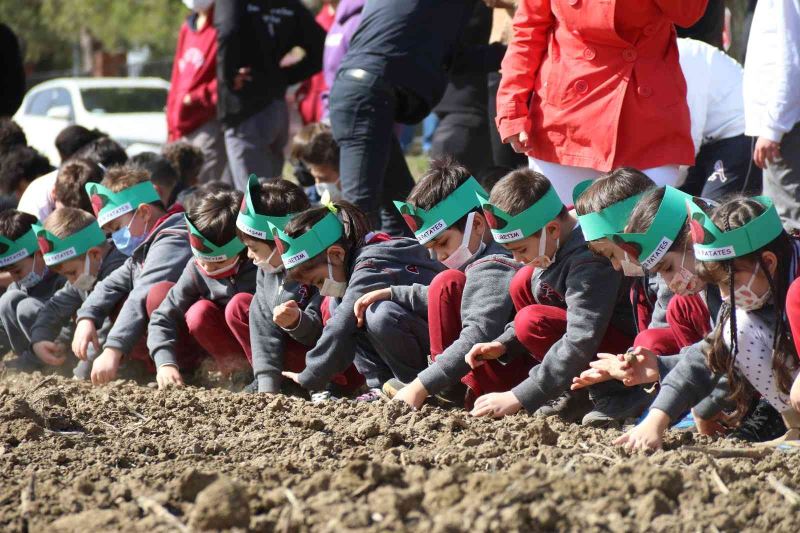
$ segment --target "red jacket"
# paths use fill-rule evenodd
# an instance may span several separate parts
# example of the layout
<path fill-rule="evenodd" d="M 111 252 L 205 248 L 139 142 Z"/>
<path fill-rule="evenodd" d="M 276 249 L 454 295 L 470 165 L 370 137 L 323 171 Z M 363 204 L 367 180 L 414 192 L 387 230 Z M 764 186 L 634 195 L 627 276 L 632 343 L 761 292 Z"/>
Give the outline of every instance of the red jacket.
<path fill-rule="evenodd" d="M 708 0 L 522 0 L 513 19 L 513 36 L 502 64 L 502 78 L 497 97 L 497 126 L 503 140 L 524 130 L 530 137 L 528 155 L 545 161 L 606 171 L 622 166 L 644 169 L 673 164 L 691 165 L 695 161 L 685 83 L 679 62 L 674 25 L 688 26 L 701 18 Z"/>
<path fill-rule="evenodd" d="M 213 25 L 213 7 L 209 12 L 205 27 L 199 31 L 195 31 L 196 14 L 190 15 L 181 27 L 174 59 L 166 112 L 168 125 L 169 141 L 174 141 L 191 132 L 216 117 L 217 90 L 216 67 L 217 43 L 217 32 Z M 182 103 L 186 94 L 190 95 L 192 102 L 187 106 Z"/>

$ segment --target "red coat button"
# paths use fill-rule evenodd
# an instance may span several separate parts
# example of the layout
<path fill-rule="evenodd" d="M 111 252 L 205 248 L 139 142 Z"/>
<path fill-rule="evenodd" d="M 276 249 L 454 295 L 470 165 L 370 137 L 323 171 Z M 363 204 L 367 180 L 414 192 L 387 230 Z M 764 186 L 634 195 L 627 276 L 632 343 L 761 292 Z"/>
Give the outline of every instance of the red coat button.
<path fill-rule="evenodd" d="M 586 47 L 588 48 L 584 49 L 583 54 L 584 58 L 590 61 L 594 59 L 596 56 L 596 49 L 595 49 L 591 47 Z"/>
<path fill-rule="evenodd" d="M 580 1 L 581 0 L 568 0 L 568 4 L 574 7 L 576 7 Z"/>
<path fill-rule="evenodd" d="M 580 94 L 584 94 L 587 92 L 589 88 L 588 83 L 584 80 L 577 80 L 574 86 L 576 92 Z"/>
<path fill-rule="evenodd" d="M 637 60 L 638 55 L 637 51 L 633 48 L 628 48 L 623 51 L 622 54 L 623 59 L 627 62 L 633 62 Z"/>
<path fill-rule="evenodd" d="M 652 96 L 653 92 L 652 88 L 648 86 L 639 86 L 637 90 L 638 94 L 643 97 L 646 98 Z"/>

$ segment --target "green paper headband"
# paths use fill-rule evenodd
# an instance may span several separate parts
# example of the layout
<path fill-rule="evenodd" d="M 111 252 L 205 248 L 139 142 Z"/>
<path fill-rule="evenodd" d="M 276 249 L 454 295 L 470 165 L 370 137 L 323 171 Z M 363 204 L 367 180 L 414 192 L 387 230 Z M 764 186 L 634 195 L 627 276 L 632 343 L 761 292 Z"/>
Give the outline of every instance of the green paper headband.
<path fill-rule="evenodd" d="M 611 205 L 600 211 L 577 216 L 582 231 L 586 241 L 592 241 L 610 236 L 623 231 L 629 216 L 635 205 L 643 197 L 641 193 Z M 595 180 L 587 180 L 578 184 L 573 191 L 573 202 L 577 203 L 578 199 Z"/>
<path fill-rule="evenodd" d="M 711 219 L 693 199 L 687 200 L 685 204 L 689 217 L 691 236 L 694 243 L 694 251 L 696 259 L 702 261 L 713 261 L 729 259 L 744 256 L 760 249 L 774 240 L 784 231 L 780 217 L 777 212 L 771 199 L 766 196 L 752 197 L 766 208 L 763 213 L 743 226 L 727 231 L 723 231 L 716 226 Z"/>
<path fill-rule="evenodd" d="M 186 215 L 184 215 L 190 234 L 189 236 L 190 246 L 195 257 L 210 262 L 221 262 L 236 256 L 246 247 L 236 236 L 223 246 L 218 246 L 207 239 L 200 232 L 192 223 Z"/>
<path fill-rule="evenodd" d="M 0 267 L 6 267 L 34 254 L 39 249 L 37 242 L 36 233 L 32 227 L 31 229 L 17 239 L 13 240 L 0 236 Z"/>
<path fill-rule="evenodd" d="M 666 185 L 663 198 L 651 225 L 645 233 L 617 233 L 612 236 L 612 240 L 624 250 L 639 260 L 642 267 L 646 269 L 652 269 L 664 256 L 669 250 L 682 227 L 686 221 L 686 202 L 692 195 Z"/>
<path fill-rule="evenodd" d="M 282 262 L 287 270 L 294 268 L 324 252 L 327 248 L 338 241 L 343 236 L 343 225 L 336 215 L 333 211 L 328 213 L 309 230 L 296 238 L 289 237 L 283 230 L 272 223 L 269 224 L 276 245 L 281 255 Z"/>
<path fill-rule="evenodd" d="M 106 237 L 97 222 L 93 222 L 81 230 L 62 239 L 50 232 L 40 225 L 34 223 L 33 228 L 36 234 L 39 249 L 42 253 L 44 261 L 47 266 L 53 266 L 84 254 L 91 248 L 106 243 Z"/>
<path fill-rule="evenodd" d="M 281 216 L 262 215 L 257 213 L 253 205 L 252 196 L 256 190 L 260 187 L 260 183 L 256 174 L 251 174 L 248 179 L 248 183 L 236 222 L 236 226 L 244 233 L 252 237 L 263 240 L 273 240 L 273 236 L 268 225 L 271 223 L 282 230 L 293 216 L 292 214 Z"/>
<path fill-rule="evenodd" d="M 396 207 L 421 245 L 431 241 L 473 209 L 481 206 L 475 195 L 479 193 L 488 196 L 486 192 L 474 177 L 470 177 L 466 182 L 461 185 L 447 197 L 428 211 L 424 210 L 406 202 L 394 201 Z"/>
<path fill-rule="evenodd" d="M 555 189 L 551 186 L 543 196 L 528 208 L 516 215 L 512 216 L 490 203 L 488 199 L 480 193 L 476 193 L 485 217 L 495 241 L 502 244 L 518 241 L 528 237 L 540 230 L 549 222 L 555 219 L 564 207 Z"/>
<path fill-rule="evenodd" d="M 145 181 L 115 193 L 109 189 L 97 183 L 86 183 L 85 189 L 90 198 L 91 204 L 99 225 L 103 226 L 107 223 L 127 213 L 135 210 L 141 205 L 161 200 L 151 181 Z"/>

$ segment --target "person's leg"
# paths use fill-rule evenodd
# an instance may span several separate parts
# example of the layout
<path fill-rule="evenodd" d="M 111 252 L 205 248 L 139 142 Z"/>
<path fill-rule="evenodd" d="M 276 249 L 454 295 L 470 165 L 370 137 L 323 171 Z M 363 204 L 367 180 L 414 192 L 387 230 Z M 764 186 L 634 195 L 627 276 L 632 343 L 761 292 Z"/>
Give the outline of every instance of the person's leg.
<path fill-rule="evenodd" d="M 285 161 L 284 151 L 289 139 L 289 114 L 288 107 L 284 98 L 273 102 L 268 108 L 269 122 L 268 121 L 269 128 L 267 133 L 268 145 L 268 151 L 270 155 L 270 163 L 273 167 L 269 177 L 281 178 L 283 174 L 283 169 Z"/>
<path fill-rule="evenodd" d="M 252 349 L 250 339 L 249 310 L 253 298 L 253 294 L 247 293 L 238 293 L 232 297 L 225 309 L 225 321 L 232 334 L 239 344 L 249 362 L 252 366 Z"/>
<path fill-rule="evenodd" d="M 336 375 L 330 380 L 335 384 L 339 386 L 345 393 L 351 393 L 356 391 L 363 386 L 365 382 L 365 378 L 355 364 L 351 364 L 346 370 Z M 305 368 L 305 354 L 309 348 L 299 344 L 290 339 L 287 344 L 287 348 L 293 348 L 294 351 L 290 352 L 285 355 L 286 362 L 292 357 L 298 366 L 300 371 Z M 328 297 L 324 297 L 320 306 L 321 316 L 323 326 L 327 323 L 335 309 L 335 300 Z M 359 359 L 358 353 L 367 353 L 372 354 L 371 350 L 363 350 L 359 347 L 356 351 L 357 353 L 356 360 Z M 302 360 L 300 360 L 300 351 L 302 348 Z M 366 359 L 370 360 L 372 358 L 368 357 Z"/>
<path fill-rule="evenodd" d="M 552 306 L 533 304 L 518 310 L 514 320 L 516 334 L 517 338 L 531 355 L 538 361 L 542 361 L 551 346 L 566 333 L 567 315 L 566 310 Z"/>
<path fill-rule="evenodd" d="M 641 331 L 634 340 L 633 347 L 642 347 L 654 352 L 659 355 L 673 355 L 679 353 L 680 347 L 676 339 L 670 328 L 654 328 Z"/>
<path fill-rule="evenodd" d="M 479 176 L 491 163 L 491 159 L 485 148 L 489 145 L 488 131 L 485 115 L 478 115 L 471 113 L 448 113 L 443 115 L 434 135 L 431 150 L 431 157 L 451 156 L 459 163 L 468 169 L 473 176 Z"/>
<path fill-rule="evenodd" d="M 510 144 L 504 144 L 498 132 L 495 120 L 497 114 L 496 103 L 496 97 L 502 75 L 498 72 L 491 72 L 487 75 L 488 93 L 488 105 L 487 109 L 488 117 L 488 124 L 489 137 L 491 144 L 493 162 L 495 166 L 502 166 L 515 169 L 527 165 L 528 161 L 527 157 L 523 154 L 519 154 L 514 151 Z"/>
<path fill-rule="evenodd" d="M 7 337 L 7 347 L 20 356 L 29 348 L 29 341 L 18 321 L 18 308 L 21 302 L 29 298 L 27 294 L 21 290 L 9 289 L 0 298 L 0 322 L 5 333 L 4 342 Z"/>
<path fill-rule="evenodd" d="M 241 346 L 229 328 L 226 322 L 225 311 L 212 301 L 206 300 L 199 300 L 188 309 L 185 315 L 186 328 L 190 336 L 207 352 L 212 356 L 221 372 L 228 373 L 248 367 L 246 359 Z"/>
<path fill-rule="evenodd" d="M 407 234 L 407 227 L 390 200 L 404 199 L 413 186 L 413 181 L 400 146 L 394 134 L 394 123 L 397 100 L 394 92 L 387 87 L 382 80 L 369 74 L 367 79 L 356 80 L 342 74 L 337 79 L 331 91 L 330 119 L 334 137 L 340 147 L 340 170 L 344 199 L 355 204 L 367 214 L 372 225 L 394 234 Z"/>
<path fill-rule="evenodd" d="M 548 178 L 552 184 L 564 205 L 569 206 L 573 206 L 573 199 L 572 194 L 576 185 L 588 179 L 595 179 L 603 173 L 590 168 L 577 167 L 548 162 L 533 158 L 529 158 L 529 167 L 533 170 L 542 174 Z"/>
<path fill-rule="evenodd" d="M 45 302 L 32 297 L 28 297 L 20 301 L 17 306 L 17 323 L 19 327 L 19 333 L 21 333 L 19 340 L 24 339 L 23 344 L 18 347 L 30 350 L 30 339 L 32 330 L 39 312 L 43 309 Z M 16 349 L 12 344 L 12 348 Z"/>
<path fill-rule="evenodd" d="M 383 301 L 370 305 L 365 313 L 366 335 L 378 358 L 374 360 L 365 361 L 362 357 L 356 357 L 356 365 L 360 372 L 366 377 L 368 385 L 373 388 L 379 388 L 387 378 L 394 377 L 407 384 L 415 379 L 418 373 L 427 367 L 427 356 L 430 352 L 428 333 L 428 324 L 423 320 L 392 301 Z"/>
<path fill-rule="evenodd" d="M 782 154 L 775 160 L 768 163 L 763 175 L 763 194 L 772 199 L 787 231 L 800 230 L 800 122 L 791 131 L 784 135 L 780 148 Z"/>
<path fill-rule="evenodd" d="M 431 149 L 433 137 L 440 120 L 438 115 L 434 112 L 431 112 L 423 121 L 423 134 L 422 139 L 423 143 L 422 146 L 423 154 L 427 156 Z"/>
<path fill-rule="evenodd" d="M 667 321 L 672 334 L 676 341 L 678 348 L 689 346 L 703 339 L 711 331 L 711 319 L 709 311 L 702 295 L 695 295 L 685 296 L 675 295 L 670 301 L 667 308 Z"/>
<path fill-rule="evenodd" d="M 528 306 L 536 304 L 533 294 L 531 284 L 534 267 L 530 266 L 525 266 L 518 271 L 512 279 L 509 289 L 510 295 L 516 311 L 518 312 Z"/>
<path fill-rule="evenodd" d="M 184 140 L 197 147 L 202 151 L 204 159 L 201 169 L 198 176 L 198 185 L 212 181 L 222 180 L 224 176 L 227 165 L 227 159 L 223 129 L 218 120 L 213 119 L 186 135 Z"/>
<path fill-rule="evenodd" d="M 656 167 L 642 170 L 642 172 L 648 176 L 659 187 L 667 185 L 673 186 L 677 183 L 679 176 L 679 165 L 663 165 L 665 166 Z"/>
<path fill-rule="evenodd" d="M 253 173 L 260 177 L 273 178 L 282 175 L 283 155 L 275 153 L 275 146 L 285 139 L 288 122 L 285 103 L 281 100 L 276 100 L 235 126 L 226 127 L 224 134 L 229 167 L 231 171 L 235 187 L 240 190 L 244 190 L 249 174 Z"/>
<path fill-rule="evenodd" d="M 431 359 L 434 360 L 459 337 L 462 328 L 461 317 L 461 303 L 464 287 L 466 283 L 466 276 L 463 272 L 456 270 L 445 270 L 434 277 L 428 289 L 428 326 L 430 342 L 430 351 Z"/>

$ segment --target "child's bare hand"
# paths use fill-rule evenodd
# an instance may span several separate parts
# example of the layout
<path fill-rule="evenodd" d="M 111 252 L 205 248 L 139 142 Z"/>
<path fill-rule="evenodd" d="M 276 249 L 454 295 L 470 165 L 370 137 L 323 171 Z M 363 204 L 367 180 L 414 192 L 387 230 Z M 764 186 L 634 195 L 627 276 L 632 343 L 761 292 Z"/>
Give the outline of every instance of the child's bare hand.
<path fill-rule="evenodd" d="M 108 383 L 116 378 L 122 355 L 121 351 L 111 348 L 106 348 L 98 357 L 92 365 L 91 378 L 92 384 L 98 386 Z"/>
<path fill-rule="evenodd" d="M 369 306 L 376 302 L 391 299 L 391 288 L 387 288 L 368 292 L 357 299 L 354 305 L 354 313 L 357 319 L 357 323 L 358 327 L 363 327 L 364 323 L 364 314 Z"/>
<path fill-rule="evenodd" d="M 415 409 L 419 409 L 422 405 L 429 395 L 427 390 L 419 379 L 416 379 L 408 385 L 404 387 L 394 396 L 393 401 L 400 401 L 405 403 Z"/>
<path fill-rule="evenodd" d="M 183 387 L 184 383 L 179 370 L 176 366 L 170 364 L 166 365 L 163 365 L 158 368 L 156 378 L 158 385 L 158 389 L 161 390 L 171 387 Z"/>
<path fill-rule="evenodd" d="M 573 378 L 571 386 L 571 390 L 576 390 L 594 385 L 603 382 L 614 379 L 607 371 L 602 369 L 592 368 L 585 370 L 578 376 Z M 602 356 L 606 354 L 598 354 Z"/>
<path fill-rule="evenodd" d="M 660 449 L 663 444 L 663 434 L 669 426 L 669 418 L 667 414 L 657 409 L 652 409 L 642 422 L 614 441 L 614 444 L 623 447 L 629 451 L 654 451 Z"/>
<path fill-rule="evenodd" d="M 32 347 L 34 353 L 40 361 L 49 366 L 59 366 L 63 364 L 66 359 L 60 348 L 56 343 L 49 341 L 40 341 L 33 344 Z"/>
<path fill-rule="evenodd" d="M 484 364 L 488 360 L 497 359 L 506 353 L 506 346 L 499 342 L 494 341 L 492 342 L 475 344 L 465 356 L 465 360 L 470 367 L 474 369 Z"/>
<path fill-rule="evenodd" d="M 85 361 L 88 360 L 88 348 L 91 343 L 95 348 L 99 352 L 100 346 L 96 328 L 92 319 L 80 319 L 77 323 L 75 332 L 72 343 L 72 351 L 78 358 Z"/>
<path fill-rule="evenodd" d="M 289 300 L 275 307 L 273 311 L 273 321 L 279 326 L 284 329 L 292 329 L 298 325 L 302 311 L 294 300 Z"/>
<path fill-rule="evenodd" d="M 522 404 L 512 392 L 508 392 L 487 394 L 480 397 L 475 402 L 474 407 L 470 414 L 475 417 L 490 416 L 497 418 L 517 413 L 522 408 Z"/>
<path fill-rule="evenodd" d="M 692 413 L 698 433 L 710 436 L 722 436 L 728 433 L 729 429 L 725 424 L 727 418 L 725 414 L 721 412 L 710 418 L 701 418 L 693 408 Z"/>
<path fill-rule="evenodd" d="M 299 373 L 292 372 L 288 371 L 283 371 L 282 373 L 283 377 L 289 379 L 295 383 L 302 386 L 302 385 L 299 380 Z"/>

